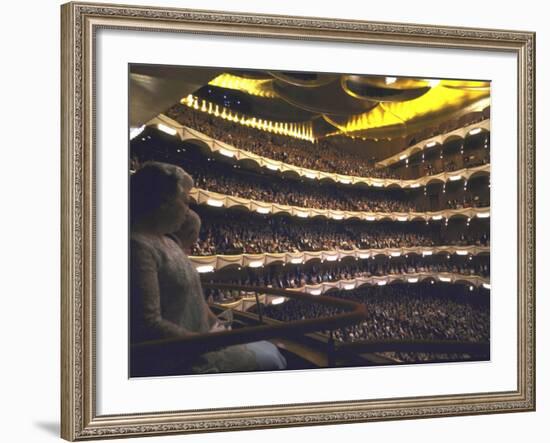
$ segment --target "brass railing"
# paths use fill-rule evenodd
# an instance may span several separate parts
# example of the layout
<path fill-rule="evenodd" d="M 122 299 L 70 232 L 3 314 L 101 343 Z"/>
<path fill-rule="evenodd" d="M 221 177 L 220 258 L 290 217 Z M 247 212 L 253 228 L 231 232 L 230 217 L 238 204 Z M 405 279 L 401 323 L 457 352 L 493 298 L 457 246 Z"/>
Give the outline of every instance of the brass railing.
<path fill-rule="evenodd" d="M 365 305 L 351 301 L 325 296 L 319 296 L 279 289 L 223 284 L 205 284 L 204 288 L 234 290 L 267 294 L 300 300 L 338 308 L 349 311 L 327 317 L 303 320 L 285 324 L 275 325 L 261 325 L 232 330 L 158 340 L 154 340 L 133 344 L 131 347 L 132 351 L 140 354 L 147 353 L 149 359 L 165 353 L 174 353 L 185 352 L 185 355 L 204 353 L 221 347 L 252 342 L 265 339 L 291 337 L 316 331 L 337 329 L 364 321 L 366 317 L 366 309 Z"/>

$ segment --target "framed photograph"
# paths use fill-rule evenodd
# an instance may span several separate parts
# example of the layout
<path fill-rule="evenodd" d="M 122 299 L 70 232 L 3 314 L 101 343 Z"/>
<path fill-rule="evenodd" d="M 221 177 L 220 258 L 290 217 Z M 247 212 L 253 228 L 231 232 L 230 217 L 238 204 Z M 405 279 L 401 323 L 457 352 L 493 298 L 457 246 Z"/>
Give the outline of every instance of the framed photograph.
<path fill-rule="evenodd" d="M 535 410 L 535 34 L 528 32 L 97 4 L 70 3 L 62 5 L 62 437 L 68 440 L 189 433 L 526 411 Z"/>

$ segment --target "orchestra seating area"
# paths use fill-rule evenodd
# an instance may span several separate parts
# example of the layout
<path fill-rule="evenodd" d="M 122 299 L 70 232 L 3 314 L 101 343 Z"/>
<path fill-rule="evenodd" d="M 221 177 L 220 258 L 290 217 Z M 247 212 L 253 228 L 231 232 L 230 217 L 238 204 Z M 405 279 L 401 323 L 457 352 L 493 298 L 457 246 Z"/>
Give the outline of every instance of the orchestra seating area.
<path fill-rule="evenodd" d="M 367 318 L 363 323 L 335 331 L 334 338 L 339 342 L 353 342 L 363 340 L 450 340 L 479 342 L 489 340 L 489 298 L 486 289 L 471 291 L 465 286 L 422 283 L 412 287 L 402 284 L 398 284 L 381 287 L 369 287 L 351 291 L 343 291 L 329 294 L 332 296 L 356 301 L 367 306 Z M 337 310 L 322 306 L 309 304 L 294 300 L 278 305 L 272 305 L 265 308 L 264 315 L 284 322 L 337 314 Z M 428 353 L 409 353 L 399 352 L 385 355 L 402 362 L 430 361 L 434 358 L 447 359 L 467 358 L 467 356 L 447 355 L 442 354 L 435 356 Z"/>

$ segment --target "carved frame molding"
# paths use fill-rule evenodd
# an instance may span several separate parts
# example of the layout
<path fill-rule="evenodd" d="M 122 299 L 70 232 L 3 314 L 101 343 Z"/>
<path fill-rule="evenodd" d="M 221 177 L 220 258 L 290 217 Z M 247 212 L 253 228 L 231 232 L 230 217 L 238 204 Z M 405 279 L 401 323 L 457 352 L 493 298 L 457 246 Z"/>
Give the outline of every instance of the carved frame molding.
<path fill-rule="evenodd" d="M 533 411 L 535 407 L 535 33 L 528 32 L 299 17 L 82 3 L 69 3 L 61 6 L 62 24 L 62 109 L 61 113 L 62 165 L 62 254 L 62 302 L 62 346 L 61 375 L 62 437 L 70 441 L 114 437 L 205 432 L 450 416 L 522 411 Z M 97 416 L 95 410 L 95 198 L 94 133 L 95 100 L 94 93 L 94 34 L 100 27 L 155 32 L 178 32 L 326 41 L 428 46 L 434 48 L 466 48 L 513 52 L 518 56 L 518 197 L 518 387 L 516 391 L 476 394 L 266 406 L 106 416 Z"/>

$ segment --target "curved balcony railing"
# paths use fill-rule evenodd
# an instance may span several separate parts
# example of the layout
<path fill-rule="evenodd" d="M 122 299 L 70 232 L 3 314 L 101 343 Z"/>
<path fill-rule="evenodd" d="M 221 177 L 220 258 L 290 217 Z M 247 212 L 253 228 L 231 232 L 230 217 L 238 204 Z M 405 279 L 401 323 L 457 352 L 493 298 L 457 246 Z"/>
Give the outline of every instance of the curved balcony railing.
<path fill-rule="evenodd" d="M 200 273 L 206 273 L 232 266 L 258 268 L 276 263 L 287 264 L 302 264 L 312 260 L 318 260 L 322 262 L 336 262 L 347 258 L 364 259 L 380 255 L 391 257 L 397 257 L 409 254 L 414 254 L 425 257 L 440 254 L 471 255 L 490 254 L 490 246 L 441 246 L 425 247 L 417 246 L 397 248 L 340 250 L 324 251 L 310 251 L 254 254 L 197 256 L 189 257 L 195 268 Z"/>
<path fill-rule="evenodd" d="M 419 273 L 391 274 L 383 276 L 359 277 L 351 279 L 346 279 L 330 282 L 325 282 L 314 285 L 307 285 L 297 288 L 285 288 L 285 290 L 296 292 L 304 292 L 315 296 L 324 294 L 329 291 L 339 290 L 341 291 L 358 289 L 366 285 L 371 286 L 383 286 L 396 282 L 412 284 L 419 283 L 427 280 L 436 282 L 471 285 L 477 288 L 481 287 L 490 290 L 490 279 L 482 276 L 455 273 L 441 272 L 421 272 Z M 272 297 L 260 291 L 259 293 L 246 293 L 239 298 L 229 301 L 216 302 L 218 305 L 227 309 L 233 309 L 239 311 L 245 311 L 251 306 L 258 303 L 269 304 Z"/>
<path fill-rule="evenodd" d="M 197 188 L 193 188 L 190 193 L 190 197 L 198 203 L 214 207 L 223 207 L 228 208 L 239 207 L 262 214 L 269 214 L 286 213 L 292 216 L 303 218 L 322 217 L 337 220 L 357 219 L 368 221 L 374 221 L 389 220 L 402 222 L 420 220 L 424 221 L 449 219 L 456 216 L 468 218 L 490 218 L 490 207 L 474 207 L 422 212 L 415 211 L 407 212 L 383 212 L 349 211 L 300 207 L 268 202 L 264 202 L 218 193 Z"/>
<path fill-rule="evenodd" d="M 327 180 L 348 185 L 359 184 L 380 188 L 396 187 L 406 189 L 420 188 L 434 182 L 445 182 L 459 180 L 469 180 L 476 175 L 487 175 L 490 171 L 490 164 L 427 176 L 416 179 L 399 179 L 364 177 L 333 173 L 304 168 L 264 157 L 254 153 L 240 149 L 212 138 L 198 131 L 182 125 L 178 122 L 162 114 L 160 114 L 146 124 L 150 126 L 156 126 L 184 141 L 191 142 L 196 141 L 202 147 L 207 149 L 212 153 L 216 153 L 236 161 L 253 161 L 259 168 L 264 168 L 273 172 L 290 173 L 312 180 Z"/>
<path fill-rule="evenodd" d="M 315 285 L 308 285 L 298 288 L 289 288 L 288 290 L 308 293 L 312 295 L 320 295 L 332 290 L 354 290 L 366 285 L 371 286 L 384 286 L 388 284 L 399 282 L 412 284 L 422 282 L 426 280 L 435 282 L 452 283 L 460 283 L 470 285 L 476 287 L 482 287 L 486 289 L 490 289 L 490 279 L 481 276 L 446 272 L 414 272 L 416 273 L 390 274 L 383 276 L 357 277 L 357 278 L 332 282 L 325 282 Z"/>

